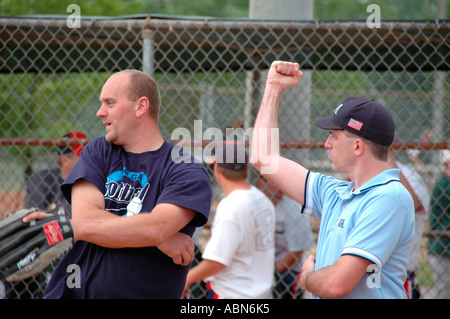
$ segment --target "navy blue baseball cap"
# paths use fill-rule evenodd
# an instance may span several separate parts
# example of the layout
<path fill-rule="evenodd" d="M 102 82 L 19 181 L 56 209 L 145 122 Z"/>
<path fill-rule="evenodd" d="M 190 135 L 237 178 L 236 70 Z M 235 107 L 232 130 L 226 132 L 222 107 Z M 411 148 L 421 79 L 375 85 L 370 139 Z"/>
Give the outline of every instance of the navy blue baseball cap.
<path fill-rule="evenodd" d="M 234 141 L 232 142 L 226 142 L 220 145 L 215 148 L 215 155 L 213 160 L 211 164 L 216 163 L 221 167 L 231 170 L 238 171 L 246 170 L 249 162 L 249 157 L 246 151 L 244 146 Z"/>
<path fill-rule="evenodd" d="M 315 120 L 315 124 L 322 129 L 331 130 L 345 130 L 371 141 L 379 144 L 389 146 L 393 143 L 395 134 L 395 124 L 393 118 L 385 107 L 381 104 L 372 99 L 368 99 L 359 97 L 350 97 L 342 102 L 335 110 L 331 118 L 324 118 Z"/>

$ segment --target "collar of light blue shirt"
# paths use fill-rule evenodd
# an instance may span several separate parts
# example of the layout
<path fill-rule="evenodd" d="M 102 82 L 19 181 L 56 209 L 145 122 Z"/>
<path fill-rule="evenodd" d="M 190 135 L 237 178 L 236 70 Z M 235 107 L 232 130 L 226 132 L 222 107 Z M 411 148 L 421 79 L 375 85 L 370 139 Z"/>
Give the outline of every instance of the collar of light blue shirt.
<path fill-rule="evenodd" d="M 395 168 L 396 169 L 389 169 L 377 175 L 368 181 L 363 185 L 357 189 L 353 191 L 354 185 L 354 181 L 347 182 L 347 184 L 342 184 L 336 187 L 335 189 L 341 199 L 348 199 L 355 195 L 358 195 L 373 187 L 381 185 L 386 184 L 392 181 L 399 181 L 400 170 Z"/>

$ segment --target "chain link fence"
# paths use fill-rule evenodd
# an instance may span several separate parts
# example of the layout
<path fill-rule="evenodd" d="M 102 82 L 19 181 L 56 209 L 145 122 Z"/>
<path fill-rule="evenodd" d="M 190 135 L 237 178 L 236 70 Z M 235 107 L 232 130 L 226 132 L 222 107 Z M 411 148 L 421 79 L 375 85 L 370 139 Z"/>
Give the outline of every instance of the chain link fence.
<path fill-rule="evenodd" d="M 99 94 L 104 81 L 114 72 L 129 68 L 140 69 L 152 75 L 160 85 L 162 100 L 160 123 L 163 134 L 168 140 L 180 140 L 174 133 L 177 128 L 185 128 L 191 133 L 194 142 L 185 146 L 195 154 L 201 154 L 207 128 L 218 128 L 226 136 L 229 132 L 235 134 L 252 127 L 261 99 L 267 70 L 271 62 L 278 59 L 298 62 L 304 74 L 301 85 L 284 94 L 280 114 L 280 134 L 284 155 L 303 164 L 312 170 L 334 174 L 323 146 L 327 133 L 311 125 L 313 119 L 328 116 L 341 101 L 350 96 L 371 97 L 383 103 L 392 113 L 397 125 L 397 133 L 394 145 L 396 159 L 405 166 L 405 174 L 410 174 L 424 209 L 416 214 L 417 225 L 424 227 L 415 243 L 416 251 L 410 270 L 416 273 L 421 291 L 421 298 L 438 298 L 445 274 L 448 281 L 449 239 L 449 177 L 443 164 L 449 144 L 449 21 L 386 21 L 378 28 L 369 28 L 364 21 L 284 21 L 201 19 L 140 16 L 111 18 L 81 18 L 79 27 L 68 23 L 65 17 L 0 17 L 0 165 L 2 176 L 0 187 L 0 217 L 26 206 L 27 186 L 37 171 L 60 167 L 60 146 L 86 142 L 93 137 L 104 134 L 104 127 L 95 115 L 99 107 Z M 51 273 L 51 268 L 40 275 L 14 285 L 4 281 L 3 298 L 40 298 Z M 305 236 L 313 235 L 312 244 L 299 248 L 303 257 L 314 252 L 319 222 L 311 218 L 304 232 L 288 235 L 288 242 L 305 242 Z M 208 238 L 215 207 L 223 195 L 213 180 L 214 196 L 210 222 L 195 235 L 199 258 Z M 292 298 L 291 286 L 295 279 L 283 280 L 285 272 L 276 276 L 273 298 Z M 297 223 L 289 219 L 277 222 L 277 237 L 288 232 L 284 225 Z M 203 298 L 204 286 L 200 284 L 191 290 L 190 298 Z M 88 138 L 79 140 L 62 138 L 69 132 L 83 132 Z M 56 197 L 48 199 L 46 205 L 55 207 Z M 249 180 L 257 186 L 256 174 L 252 171 Z"/>

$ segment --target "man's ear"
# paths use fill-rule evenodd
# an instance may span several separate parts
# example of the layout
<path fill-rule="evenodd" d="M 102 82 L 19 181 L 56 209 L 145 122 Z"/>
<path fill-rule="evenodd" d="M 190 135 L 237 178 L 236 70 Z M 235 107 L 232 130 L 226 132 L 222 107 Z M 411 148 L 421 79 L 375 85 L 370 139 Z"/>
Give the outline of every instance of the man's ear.
<path fill-rule="evenodd" d="M 358 138 L 357 137 L 354 141 L 354 151 L 356 156 L 357 156 L 361 155 L 366 146 L 362 140 Z"/>
<path fill-rule="evenodd" d="M 140 97 L 137 102 L 136 113 L 136 117 L 139 117 L 147 113 L 148 113 L 149 107 L 150 107 L 150 103 L 147 97 Z"/>

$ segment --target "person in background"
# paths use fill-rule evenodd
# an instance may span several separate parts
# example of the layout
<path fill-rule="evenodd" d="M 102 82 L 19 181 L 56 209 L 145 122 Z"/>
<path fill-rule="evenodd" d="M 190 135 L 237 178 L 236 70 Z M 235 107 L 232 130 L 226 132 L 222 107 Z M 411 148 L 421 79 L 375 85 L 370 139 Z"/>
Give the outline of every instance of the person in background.
<path fill-rule="evenodd" d="M 388 162 L 391 168 L 400 168 L 400 180 L 410 193 L 414 201 L 415 217 L 415 230 L 412 243 L 412 247 L 407 265 L 407 279 L 405 282 L 405 288 L 408 299 L 419 299 L 421 294 L 416 274 L 419 268 L 418 258 L 424 229 L 425 219 L 428 213 L 430 198 L 427 186 L 419 173 L 414 171 L 406 165 L 396 160 L 393 148 L 391 148 L 389 152 Z"/>
<path fill-rule="evenodd" d="M 429 224 L 431 233 L 428 244 L 429 256 L 429 261 L 434 273 L 434 286 L 436 290 L 436 297 L 440 299 L 450 299 L 450 239 L 449 235 L 450 227 L 450 150 L 446 150 L 442 152 L 442 160 L 445 166 L 445 171 L 438 180 L 435 185 L 431 195 Z"/>
<path fill-rule="evenodd" d="M 218 205 L 212 226 L 210 238 L 203 253 L 201 262 L 189 271 L 186 282 L 184 295 L 186 296 L 191 285 L 202 280 L 206 280 L 208 289 L 207 299 L 233 299 L 237 298 L 248 299 L 258 299 L 269 298 L 273 280 L 275 246 L 274 248 L 275 214 L 274 207 L 270 200 L 259 190 L 247 182 L 248 156 L 244 148 L 235 142 L 216 147 L 214 162 L 214 175 L 225 196 Z"/>
<path fill-rule="evenodd" d="M 67 177 L 79 159 L 84 146 L 73 146 L 67 145 L 58 147 L 59 155 L 58 163 L 59 167 L 46 169 L 39 171 L 32 175 L 27 184 L 25 202 L 25 208 L 31 208 L 33 207 L 50 211 L 54 211 L 63 208 L 66 215 L 71 216 L 71 209 L 70 205 L 65 199 L 60 189 L 60 186 Z M 83 139 L 87 138 L 86 134 L 79 132 L 71 132 L 62 137 L 66 139 Z"/>
<path fill-rule="evenodd" d="M 26 188 L 26 192 L 24 208 L 36 208 L 54 212 L 62 209 L 67 216 L 71 217 L 71 206 L 65 199 L 61 191 L 60 187 L 64 180 L 69 174 L 79 159 L 84 146 L 70 145 L 58 146 L 58 167 L 41 170 L 33 174 L 28 181 Z M 59 262 L 59 258 L 53 265 L 48 267 L 41 273 L 31 278 L 21 281 L 12 283 L 4 281 L 5 298 L 10 299 L 21 298 L 19 299 L 42 298 L 43 294 L 43 289 L 46 286 L 54 266 Z M 63 139 L 85 139 L 88 137 L 83 133 L 74 131 L 63 136 Z"/>

